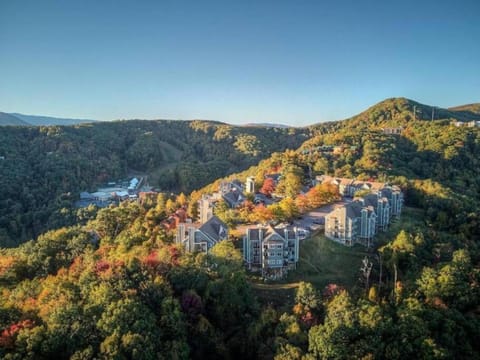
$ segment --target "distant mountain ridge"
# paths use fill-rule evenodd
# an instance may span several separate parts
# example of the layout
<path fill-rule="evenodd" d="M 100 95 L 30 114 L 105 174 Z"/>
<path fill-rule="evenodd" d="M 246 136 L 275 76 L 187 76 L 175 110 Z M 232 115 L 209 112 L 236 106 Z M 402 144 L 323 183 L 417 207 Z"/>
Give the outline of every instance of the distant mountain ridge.
<path fill-rule="evenodd" d="M 5 126 L 9 125 L 16 126 L 26 126 L 30 125 L 30 124 L 11 114 L 0 112 L 0 126 Z"/>
<path fill-rule="evenodd" d="M 19 113 L 10 113 L 9 115 L 13 116 L 26 123 L 21 125 L 40 126 L 63 125 L 75 125 L 85 123 L 97 122 L 97 120 L 87 119 L 60 118 L 47 116 L 31 115 L 27 115 Z M 18 125 L 16 124 L 10 124 L 13 125 Z M 10 125 L 9 123 L 5 125 Z"/>
<path fill-rule="evenodd" d="M 480 121 L 480 103 L 474 103 L 445 108 L 423 104 L 407 98 L 400 97 L 386 99 L 370 107 L 367 110 L 344 120 L 356 122 L 372 122 L 376 125 L 393 125 L 399 122 L 408 121 L 413 119 L 420 120 L 428 120 L 451 119 L 464 122 L 475 120 Z M 0 112 L 0 126 L 10 125 L 13 126 L 31 126 L 76 125 L 84 123 L 100 122 L 98 120 L 86 119 L 61 118 L 57 117 Z M 247 127 L 274 128 L 283 129 L 296 127 L 296 126 L 274 123 L 248 123 L 240 126 Z M 231 125 L 223 122 L 210 120 L 195 120 L 218 125 L 222 124 L 227 125 Z M 142 119 L 125 119 L 125 121 L 136 120 Z M 313 124 L 310 126 L 315 126 L 318 124 Z"/>
<path fill-rule="evenodd" d="M 251 127 L 258 127 L 275 128 L 290 128 L 293 126 L 283 124 L 269 123 L 248 123 L 242 126 Z"/>
<path fill-rule="evenodd" d="M 471 103 L 473 104 L 468 104 L 452 107 L 451 107 L 447 109 L 453 111 L 458 112 L 465 112 L 469 113 L 480 114 L 480 103 Z"/>

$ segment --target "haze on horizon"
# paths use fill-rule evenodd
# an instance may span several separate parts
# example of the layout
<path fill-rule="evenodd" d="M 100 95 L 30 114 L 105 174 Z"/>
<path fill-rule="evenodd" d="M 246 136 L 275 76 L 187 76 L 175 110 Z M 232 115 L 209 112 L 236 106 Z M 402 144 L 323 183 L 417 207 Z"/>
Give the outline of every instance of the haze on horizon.
<path fill-rule="evenodd" d="M 384 1 L 298 1 L 229 2 L 221 1 L 84 1 L 80 2 L 7 0 L 0 2 L 0 111 L 52 116 L 104 120 L 137 118 L 154 119 L 209 119 L 238 124 L 255 122 L 300 125 L 347 118 L 388 97 L 404 96 L 429 105 L 447 107 L 480 101 L 480 47 L 474 46 L 480 37 L 480 2 L 473 0 L 464 0 L 461 4 L 442 1 L 388 3 Z"/>

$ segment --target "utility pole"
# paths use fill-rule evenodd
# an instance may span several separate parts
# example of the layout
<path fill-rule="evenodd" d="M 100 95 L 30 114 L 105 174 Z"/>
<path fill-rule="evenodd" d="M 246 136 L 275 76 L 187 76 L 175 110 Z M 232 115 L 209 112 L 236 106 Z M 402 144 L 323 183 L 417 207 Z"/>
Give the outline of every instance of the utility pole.
<path fill-rule="evenodd" d="M 416 105 L 414 105 L 413 116 L 414 114 L 414 119 L 416 122 Z"/>
<path fill-rule="evenodd" d="M 432 106 L 432 122 L 434 119 L 434 106 Z"/>

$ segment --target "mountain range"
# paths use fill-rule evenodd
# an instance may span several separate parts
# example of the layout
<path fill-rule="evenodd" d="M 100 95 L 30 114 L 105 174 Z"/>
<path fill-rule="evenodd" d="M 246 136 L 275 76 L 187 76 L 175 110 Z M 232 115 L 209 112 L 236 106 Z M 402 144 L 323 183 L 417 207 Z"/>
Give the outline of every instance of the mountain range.
<path fill-rule="evenodd" d="M 5 126 L 9 125 L 14 126 L 40 126 L 69 125 L 75 125 L 83 123 L 87 123 L 96 122 L 96 120 L 86 119 L 59 118 L 55 117 L 34 115 L 27 115 L 19 113 L 8 113 L 0 112 L 0 126 Z"/>
<path fill-rule="evenodd" d="M 374 105 L 363 112 L 347 120 L 374 118 L 382 120 L 395 120 L 395 116 L 403 112 L 408 111 L 418 119 L 428 120 L 443 119 L 454 119 L 458 121 L 463 121 L 480 120 L 480 103 L 475 103 L 446 108 L 422 104 L 406 98 L 389 98 Z M 19 113 L 10 113 L 0 112 L 0 126 L 4 126 L 8 125 L 15 126 L 32 126 L 75 125 L 83 123 L 87 123 L 98 122 L 98 120 L 86 119 L 59 118 L 55 117 L 36 115 L 27 115 Z M 248 123 L 242 126 L 249 127 L 278 128 L 288 128 L 292 126 L 282 124 L 272 123 Z"/>

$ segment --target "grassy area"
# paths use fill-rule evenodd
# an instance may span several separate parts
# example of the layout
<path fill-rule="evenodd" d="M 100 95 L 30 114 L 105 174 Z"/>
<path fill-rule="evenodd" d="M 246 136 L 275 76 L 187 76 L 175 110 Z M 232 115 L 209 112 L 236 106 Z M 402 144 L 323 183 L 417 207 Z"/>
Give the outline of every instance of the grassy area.
<path fill-rule="evenodd" d="M 264 303 L 270 303 L 274 305 L 288 307 L 293 305 L 294 293 L 296 288 L 301 281 L 311 282 L 320 292 L 328 283 L 334 283 L 352 289 L 357 283 L 361 262 L 365 255 L 372 255 L 363 246 L 359 245 L 350 248 L 336 243 L 328 239 L 322 234 L 318 234 L 309 239 L 302 241 L 300 245 L 300 259 L 296 270 L 290 272 L 285 280 L 275 282 L 265 283 L 258 277 L 252 277 L 252 285 L 259 299 Z M 405 208 L 400 219 L 392 223 L 388 231 L 384 233 L 379 233 L 376 238 L 376 243 L 380 246 L 394 239 L 401 229 L 410 229 L 421 226 L 423 217 L 422 210 L 411 208 Z"/>
<path fill-rule="evenodd" d="M 300 259 L 296 271 L 292 271 L 288 276 L 287 281 L 292 282 L 306 281 L 311 283 L 318 289 L 323 289 L 328 283 L 335 283 L 350 288 L 356 283 L 361 262 L 366 253 L 364 248 L 360 246 L 351 248 L 338 244 L 328 239 L 322 233 L 302 242 L 300 248 Z"/>
<path fill-rule="evenodd" d="M 300 243 L 300 259 L 296 270 L 289 273 L 288 277 L 284 280 L 273 283 L 264 283 L 257 278 L 252 284 L 255 291 L 261 302 L 273 304 L 275 306 L 281 306 L 289 307 L 293 305 L 295 290 L 301 281 L 311 282 L 317 289 L 322 290 L 328 283 L 335 283 L 350 288 L 354 286 L 358 278 L 358 273 L 361 262 L 366 253 L 364 248 L 360 246 L 359 247 L 349 248 L 336 243 L 327 239 L 322 233 Z"/>

